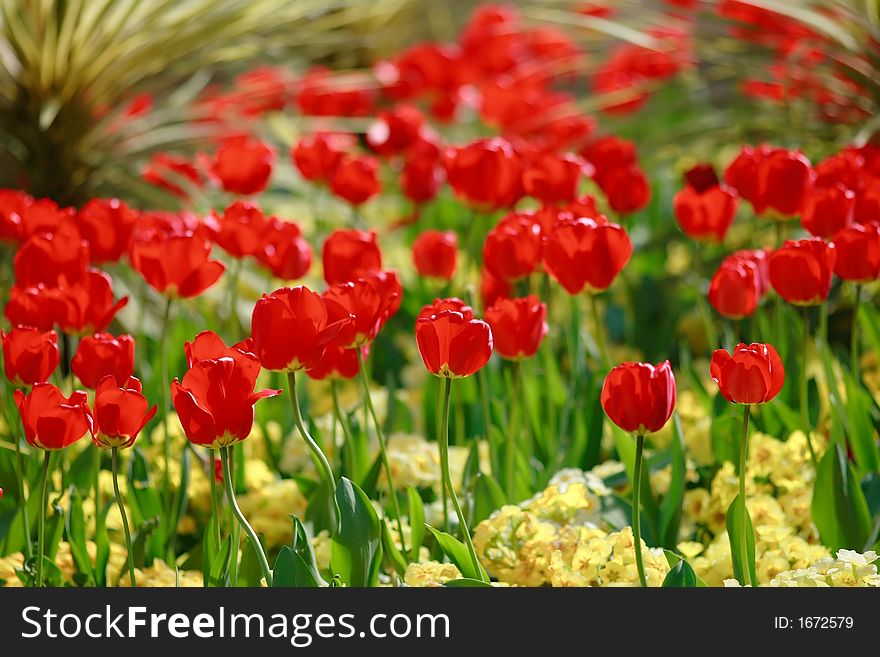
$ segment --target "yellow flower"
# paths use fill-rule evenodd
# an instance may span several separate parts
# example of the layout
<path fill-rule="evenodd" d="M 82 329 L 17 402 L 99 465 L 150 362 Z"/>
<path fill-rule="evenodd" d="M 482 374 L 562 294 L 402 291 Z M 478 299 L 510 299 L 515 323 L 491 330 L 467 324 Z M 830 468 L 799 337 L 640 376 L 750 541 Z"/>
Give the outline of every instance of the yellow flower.
<path fill-rule="evenodd" d="M 414 587 L 440 587 L 449 581 L 461 578 L 461 573 L 455 565 L 451 564 L 441 563 L 434 561 L 429 561 L 422 563 L 413 563 L 409 564 L 404 576 L 404 581 L 407 586 Z"/>

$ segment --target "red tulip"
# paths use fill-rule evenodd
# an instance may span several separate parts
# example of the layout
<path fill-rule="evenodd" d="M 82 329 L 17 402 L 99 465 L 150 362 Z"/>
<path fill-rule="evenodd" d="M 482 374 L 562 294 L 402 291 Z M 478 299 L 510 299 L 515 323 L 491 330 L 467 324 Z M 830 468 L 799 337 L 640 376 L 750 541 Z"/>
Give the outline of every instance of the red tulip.
<path fill-rule="evenodd" d="M 121 385 L 131 377 L 134 367 L 134 354 L 135 344 L 133 338 L 127 334 L 116 337 L 107 333 L 100 333 L 93 336 L 84 337 L 80 340 L 76 353 L 71 361 L 71 369 L 85 387 L 92 389 L 96 389 L 99 382 L 107 376 L 111 376 Z"/>
<path fill-rule="evenodd" d="M 756 214 L 763 214 L 769 210 L 779 215 L 790 217 L 799 213 L 813 185 L 813 174 L 809 160 L 800 151 L 790 151 L 783 149 L 772 149 L 764 145 L 757 147 L 745 146 L 725 172 L 725 181 L 737 190 L 740 196 L 751 202 Z"/>
<path fill-rule="evenodd" d="M 35 287 L 24 287 L 14 286 L 10 291 L 10 297 L 4 308 L 4 314 L 12 326 L 28 326 L 36 328 L 43 332 L 50 331 L 67 314 L 67 304 L 58 295 L 55 290 L 40 285 Z"/>
<path fill-rule="evenodd" d="M 463 315 L 466 320 L 474 319 L 474 310 L 462 300 L 456 297 L 451 297 L 442 299 L 436 298 L 433 303 L 424 306 L 418 314 L 417 319 L 429 318 L 442 312 L 448 310 L 457 312 Z"/>
<path fill-rule="evenodd" d="M 256 139 L 248 137 L 232 137 L 223 141 L 210 162 L 210 172 L 218 180 L 225 191 L 241 195 L 252 195 L 263 191 L 267 186 L 275 160 L 275 152 L 270 146 Z"/>
<path fill-rule="evenodd" d="M 534 356 L 548 330 L 546 319 L 547 307 L 534 294 L 521 298 L 509 299 L 501 298 L 485 311 L 485 319 L 492 329 L 495 350 L 504 358 L 519 359 Z"/>
<path fill-rule="evenodd" d="M 90 269 L 72 284 L 64 286 L 56 290 L 48 290 L 48 294 L 56 299 L 57 306 L 63 310 L 57 320 L 62 331 L 72 335 L 89 335 L 105 331 L 118 312 L 127 305 L 128 296 L 115 301 L 110 277 L 105 273 L 96 269 Z"/>
<path fill-rule="evenodd" d="M 619 214 L 629 214 L 639 211 L 647 206 L 651 198 L 651 189 L 649 181 L 643 171 L 636 165 L 613 170 L 604 176 L 600 185 L 607 198 L 610 208 Z"/>
<path fill-rule="evenodd" d="M 721 316 L 733 319 L 740 319 L 751 315 L 756 309 L 762 295 L 761 290 L 757 265 L 749 259 L 732 255 L 723 260 L 710 282 L 708 297 L 710 303 Z"/>
<path fill-rule="evenodd" d="M 716 185 L 701 191 L 690 184 L 676 193 L 673 199 L 673 209 L 678 225 L 685 234 L 693 239 L 722 242 L 735 217 L 738 204 L 737 192 L 726 186 Z"/>
<path fill-rule="evenodd" d="M 801 225 L 813 236 L 830 239 L 839 231 L 852 223 L 855 204 L 855 193 L 839 184 L 832 186 L 812 189 L 805 197 L 801 213 Z"/>
<path fill-rule="evenodd" d="M 332 317 L 351 315 L 354 319 L 343 328 L 334 339 L 334 344 L 347 349 L 362 346 L 373 341 L 390 315 L 389 310 L 397 301 L 396 295 L 389 298 L 381 294 L 375 285 L 366 279 L 357 280 L 332 286 L 322 295 L 328 307 L 328 311 Z M 341 310 L 334 308 L 335 303 Z"/>
<path fill-rule="evenodd" d="M 818 305 L 828 297 L 836 259 L 834 245 L 828 244 L 819 238 L 794 241 L 790 240 L 771 254 L 769 261 L 769 276 L 771 284 L 776 292 L 788 302 L 797 305 Z"/>
<path fill-rule="evenodd" d="M 228 348 L 217 334 L 206 329 L 195 336 L 193 342 L 186 342 L 184 348 L 188 367 L 192 368 L 196 364 L 201 361 L 229 357 L 237 361 L 249 378 L 253 378 L 254 385 L 261 369 L 259 361 L 251 356 L 255 356 L 252 339 L 248 338 Z"/>
<path fill-rule="evenodd" d="M 437 314 L 416 320 L 416 338 L 420 354 L 426 367 L 432 374 L 447 378 L 458 378 L 470 376 L 483 367 L 491 356 L 493 345 L 492 331 L 487 323 L 477 319 L 468 319 L 460 312 L 445 310 Z"/>
<path fill-rule="evenodd" d="M 386 310 L 388 318 L 396 314 L 400 307 L 403 297 L 403 287 L 395 270 L 384 270 L 382 271 L 376 271 L 365 274 L 362 278 L 371 283 L 377 290 L 381 298 L 386 302 L 387 306 Z"/>
<path fill-rule="evenodd" d="M 758 249 L 754 250 L 740 250 L 731 254 L 730 258 L 744 259 L 754 264 L 756 268 L 759 294 L 762 298 L 771 287 L 769 277 L 769 257 L 772 252 L 768 249 Z"/>
<path fill-rule="evenodd" d="M 272 272 L 275 277 L 286 280 L 298 279 L 306 275 L 311 267 L 313 255 L 311 247 L 302 236 L 299 226 L 293 222 L 271 217 L 268 231 L 264 238 L 263 249 L 256 254 L 257 260 Z"/>
<path fill-rule="evenodd" d="M 64 281 L 73 282 L 88 268 L 89 260 L 88 244 L 81 237 L 79 231 L 73 223 L 64 222 L 54 234 L 38 234 L 31 237 L 17 250 L 14 260 L 14 274 L 16 284 L 22 287 L 33 287 L 41 284 L 47 287 L 58 287 Z"/>
<path fill-rule="evenodd" d="M 202 178 L 196 166 L 188 159 L 165 153 L 160 153 L 153 156 L 141 175 L 145 181 L 155 186 L 160 187 L 180 198 L 186 198 L 188 195 L 181 183 L 198 188 L 202 187 Z"/>
<path fill-rule="evenodd" d="M 16 326 L 8 333 L 1 331 L 5 373 L 10 382 L 15 386 L 25 386 L 47 381 L 58 365 L 59 357 L 57 334 L 53 331 L 43 331 L 30 327 Z"/>
<path fill-rule="evenodd" d="M 327 347 L 353 320 L 352 316 L 340 317 L 331 317 L 324 298 L 304 286 L 299 286 L 292 288 L 282 288 L 262 297 L 254 307 L 251 332 L 254 350 L 264 368 L 269 370 L 290 372 L 311 369 L 319 365 Z"/>
<path fill-rule="evenodd" d="M 7 189 L 0 189 L 0 241 L 5 242 L 16 243 L 22 240 L 21 214 L 25 208 L 33 202 L 32 198 L 23 191 Z"/>
<path fill-rule="evenodd" d="M 49 383 L 36 383 L 27 395 L 17 388 L 14 392 L 15 401 L 21 417 L 27 442 L 32 446 L 47 450 L 62 449 L 76 442 L 88 434 L 93 434 L 93 419 L 91 411 L 88 406 L 86 393 L 82 391 L 74 391 L 68 399 L 57 387 Z"/>
<path fill-rule="evenodd" d="M 201 360 L 193 364 L 180 382 L 175 378 L 171 385 L 173 403 L 186 436 L 194 444 L 216 449 L 230 446 L 247 438 L 252 429 L 254 418 L 254 405 L 258 400 L 279 395 L 281 390 L 254 391 L 256 377 L 255 372 L 259 373 L 259 361 L 255 355 L 242 353 L 240 357 L 223 356 L 215 359 Z M 250 365 L 243 365 L 242 360 L 250 361 Z"/>
<path fill-rule="evenodd" d="M 375 231 L 347 230 L 334 230 L 323 244 L 322 258 L 325 281 L 331 285 L 357 279 L 371 272 L 382 270 L 382 257 L 377 241 L 377 237 Z"/>
<path fill-rule="evenodd" d="M 743 404 L 756 404 L 768 402 L 776 396 L 783 387 L 785 376 L 785 372 L 781 359 L 775 349 L 769 344 L 754 343 L 750 345 L 738 344 L 732 355 L 723 349 L 714 350 L 710 367 L 711 377 L 716 383 L 725 399 L 731 402 Z"/>
<path fill-rule="evenodd" d="M 326 132 L 316 134 L 301 140 L 291 151 L 291 158 L 304 179 L 314 182 L 328 181 L 344 156 L 354 147 L 356 142 L 353 136 L 345 133 L 330 133 Z"/>
<path fill-rule="evenodd" d="M 150 407 L 149 403 L 142 393 L 142 386 L 137 378 L 118 379 L 109 374 L 99 382 L 96 388 L 94 417 L 95 423 L 93 441 L 100 448 L 127 448 L 133 445 L 141 431 L 157 412 L 157 405 Z"/>
<path fill-rule="evenodd" d="M 699 193 L 705 192 L 714 187 L 719 186 L 720 182 L 716 171 L 713 165 L 705 162 L 696 165 L 687 170 L 684 174 L 686 185 Z"/>
<path fill-rule="evenodd" d="M 834 238 L 834 244 L 837 255 L 834 266 L 834 271 L 840 279 L 862 283 L 880 279 L 880 224 L 871 223 L 869 224 L 855 224 L 842 229 Z"/>
<path fill-rule="evenodd" d="M 75 228 L 75 210 L 69 207 L 61 208 L 51 199 L 44 198 L 32 200 L 19 208 L 21 236 L 23 240 L 36 235 L 52 236 L 60 232 L 65 228 Z"/>
<path fill-rule="evenodd" d="M 530 159 L 523 169 L 522 176 L 522 185 L 526 194 L 535 198 L 545 204 L 563 203 L 572 201 L 576 198 L 579 180 L 587 166 L 581 158 L 573 155 L 557 155 L 549 153 L 545 153 Z"/>
<path fill-rule="evenodd" d="M 444 178 L 444 172 L 440 147 L 432 141 L 422 137 L 407 151 L 400 177 L 401 190 L 406 198 L 417 204 L 426 202 L 436 197 Z"/>
<path fill-rule="evenodd" d="M 378 163 L 373 157 L 345 157 L 337 165 L 330 178 L 330 189 L 337 196 L 355 206 L 360 205 L 381 192 L 381 185 L 377 175 Z"/>
<path fill-rule="evenodd" d="M 487 211 L 513 206 L 522 195 L 520 158 L 510 143 L 502 138 L 495 138 L 478 140 L 464 146 L 450 148 L 446 154 L 446 168 L 448 180 L 456 195 L 467 203 Z"/>
<path fill-rule="evenodd" d="M 211 243 L 196 233 L 189 233 L 166 236 L 155 235 L 153 239 L 146 241 L 136 240 L 131 249 L 130 257 L 133 268 L 143 276 L 147 283 L 160 293 L 170 298 L 189 298 L 197 296 L 216 283 L 225 270 L 225 266 L 219 261 L 210 260 Z"/>
<path fill-rule="evenodd" d="M 669 419 L 674 409 L 676 400 L 676 383 L 669 360 L 655 366 L 645 363 L 626 362 L 612 369 L 605 378 L 601 395 L 601 403 L 607 415 L 618 427 L 627 432 L 641 434 L 659 431 Z"/>
<path fill-rule="evenodd" d="M 369 146 L 379 155 L 383 157 L 389 157 L 403 152 L 416 142 L 425 126 L 425 117 L 419 109 L 411 105 L 402 104 L 394 107 L 390 110 L 384 110 L 379 112 L 376 119 L 369 127 L 366 134 L 366 140 Z"/>
<path fill-rule="evenodd" d="M 355 117 L 370 116 L 374 110 L 375 100 L 373 92 L 360 86 L 358 81 L 354 80 L 344 82 L 330 70 L 322 67 L 312 67 L 299 82 L 299 90 L 295 97 L 295 102 L 301 113 L 308 116 Z"/>
<path fill-rule="evenodd" d="M 360 370 L 357 348 L 346 349 L 332 344 L 326 350 L 319 364 L 306 372 L 307 376 L 314 380 L 336 380 L 353 379 L 359 374 Z M 361 348 L 363 360 L 366 360 L 370 345 L 365 345 Z"/>
<path fill-rule="evenodd" d="M 595 294 L 607 289 L 628 261 L 632 251 L 632 245 L 626 231 L 616 224 L 601 223 L 589 218 L 559 220 L 544 238 L 543 262 L 546 271 L 572 295 L 580 293 L 586 286 L 589 293 Z"/>
<path fill-rule="evenodd" d="M 118 199 L 93 199 L 86 203 L 76 216 L 76 221 L 80 234 L 88 243 L 91 262 L 95 264 L 119 261 L 123 254 L 128 251 L 134 224 L 137 218 L 137 214 Z"/>
<path fill-rule="evenodd" d="M 442 279 L 448 281 L 452 279 L 456 268 L 458 245 L 457 234 L 453 231 L 426 230 L 417 237 L 413 244 L 412 251 L 413 263 L 420 276 Z"/>
<path fill-rule="evenodd" d="M 235 258 L 242 258 L 246 256 L 255 256 L 264 248 L 266 237 L 270 229 L 271 219 L 267 219 L 255 203 L 238 200 L 228 206 L 221 217 L 214 215 L 210 218 L 208 225 L 213 241 Z"/>
<path fill-rule="evenodd" d="M 508 282 L 513 282 L 531 274 L 538 265 L 541 255 L 541 236 L 540 225 L 529 217 L 521 214 L 512 213 L 501 219 L 498 223 L 487 235 L 483 249 L 483 260 L 485 268 L 496 277 Z"/>

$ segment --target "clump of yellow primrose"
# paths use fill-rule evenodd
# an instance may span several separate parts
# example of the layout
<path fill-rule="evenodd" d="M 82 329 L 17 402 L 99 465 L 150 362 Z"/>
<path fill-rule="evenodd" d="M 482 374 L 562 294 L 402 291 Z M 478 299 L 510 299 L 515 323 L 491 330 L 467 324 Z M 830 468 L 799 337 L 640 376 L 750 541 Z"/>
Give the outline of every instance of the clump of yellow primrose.
<path fill-rule="evenodd" d="M 447 563 L 442 563 L 435 561 L 427 561 L 420 563 L 413 563 L 409 564 L 404 575 L 404 582 L 407 586 L 414 587 L 440 587 L 452 580 L 461 578 L 461 573 L 455 565 Z"/>

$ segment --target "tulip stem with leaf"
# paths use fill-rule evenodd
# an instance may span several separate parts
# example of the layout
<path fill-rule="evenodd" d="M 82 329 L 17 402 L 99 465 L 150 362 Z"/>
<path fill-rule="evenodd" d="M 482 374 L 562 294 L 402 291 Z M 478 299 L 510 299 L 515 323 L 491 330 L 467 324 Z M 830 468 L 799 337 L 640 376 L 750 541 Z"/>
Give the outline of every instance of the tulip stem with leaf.
<path fill-rule="evenodd" d="M 272 587 L 273 576 L 265 551 L 256 533 L 244 516 L 236 500 L 230 464 L 230 447 L 221 447 L 220 451 L 224 483 L 227 500 L 234 515 L 242 529 L 244 529 L 255 552 L 264 578 L 268 586 Z M 237 584 L 234 579 L 233 585 Z"/>
<path fill-rule="evenodd" d="M 406 553 L 402 521 L 402 515 L 396 489 L 394 485 L 392 469 L 388 457 L 384 432 L 375 410 L 373 403 L 362 350 L 358 347 L 357 352 L 359 371 L 364 393 L 364 400 L 375 428 L 380 449 L 380 454 L 386 474 L 389 492 L 392 502 L 401 544 L 402 552 Z"/>
<path fill-rule="evenodd" d="M 340 425 L 343 435 L 345 452 L 347 457 L 348 477 L 354 481 L 359 481 L 360 476 L 353 436 L 348 423 L 342 412 L 339 400 L 338 387 L 338 381 L 334 379 L 330 382 L 333 409 L 334 415 L 338 424 Z"/>
<path fill-rule="evenodd" d="M 669 420 L 675 407 L 676 395 L 676 384 L 670 363 L 666 361 L 655 366 L 648 363 L 626 362 L 613 368 L 607 375 L 603 384 L 600 401 L 608 417 L 622 430 L 635 436 L 636 444 L 632 477 L 632 522 L 633 544 L 639 580 L 642 587 L 648 587 L 643 561 L 640 519 L 640 508 L 642 496 L 642 480 L 643 454 L 645 434 L 659 431 Z"/>
<path fill-rule="evenodd" d="M 743 510 L 740 514 L 740 555 L 746 555 L 749 548 L 748 537 L 749 518 L 746 504 L 746 463 L 748 450 L 749 425 L 751 405 L 746 403 L 743 407 L 743 424 L 740 448 L 739 471 L 739 496 Z M 752 585 L 749 567 L 745 564 L 742 570 L 744 582 L 742 582 L 744 586 Z"/>
<path fill-rule="evenodd" d="M 734 571 L 738 579 L 743 586 L 756 584 L 754 570 L 754 537 L 746 501 L 746 485 L 749 425 L 751 405 L 770 402 L 784 386 L 785 372 L 781 359 L 775 349 L 770 344 L 754 343 L 749 345 L 739 344 L 731 354 L 722 348 L 713 352 L 710 368 L 710 375 L 717 385 L 722 396 L 729 402 L 743 405 L 743 426 L 740 447 L 739 470 L 739 493 L 727 510 L 727 526 Z"/>
<path fill-rule="evenodd" d="M 126 563 L 127 563 L 130 582 L 131 587 L 136 587 L 136 579 L 133 560 L 133 552 L 130 529 L 126 511 L 120 493 L 118 483 L 118 447 L 114 445 L 111 449 L 111 465 L 114 493 L 122 521 L 127 553 Z"/>
<path fill-rule="evenodd" d="M 452 378 L 446 377 L 445 382 L 443 407 L 441 417 L 441 438 L 439 446 L 441 469 L 442 485 L 446 490 L 457 516 L 460 530 L 475 572 L 479 574 L 482 581 L 487 581 L 482 574 L 483 570 L 476 553 L 466 519 L 456 494 L 451 477 L 449 465 L 449 414 Z"/>
<path fill-rule="evenodd" d="M 643 558 L 641 547 L 641 536 L 640 517 L 643 452 L 645 436 L 641 432 L 636 434 L 636 448 L 632 494 L 632 528 L 635 553 L 636 565 L 640 583 L 644 589 L 648 586 L 644 569 Z"/>
<path fill-rule="evenodd" d="M 324 452 L 311 435 L 305 425 L 299 403 L 297 392 L 295 371 L 289 371 L 287 375 L 293 413 L 296 426 L 303 439 L 306 443 L 320 467 L 321 474 L 325 481 L 331 494 L 335 497 L 336 489 L 336 484 L 335 477 L 330 464 Z"/>

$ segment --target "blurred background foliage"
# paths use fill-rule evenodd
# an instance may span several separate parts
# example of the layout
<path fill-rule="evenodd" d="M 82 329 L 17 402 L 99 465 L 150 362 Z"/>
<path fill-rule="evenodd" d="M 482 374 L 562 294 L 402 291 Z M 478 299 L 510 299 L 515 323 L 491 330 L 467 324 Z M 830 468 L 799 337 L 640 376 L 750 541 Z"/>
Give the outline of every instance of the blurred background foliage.
<path fill-rule="evenodd" d="M 291 72 L 291 81 L 317 63 L 370 80 L 370 65 L 416 42 L 453 40 L 479 1 L 475 0 L 169 0 L 0 0 L 0 186 L 22 187 L 62 203 L 79 204 L 95 194 L 116 195 L 142 205 L 168 203 L 140 180 L 140 166 L 150 154 L 165 151 L 193 151 L 216 135 L 216 129 L 193 103 L 210 85 L 223 84 L 258 65 L 279 64 Z M 685 45 L 693 64 L 655 90 L 645 108 L 624 116 L 601 115 L 600 128 L 637 141 L 644 166 L 650 171 L 686 157 L 703 158 L 733 144 L 771 139 L 781 145 L 798 145 L 817 157 L 849 141 L 865 140 L 875 131 L 880 85 L 880 55 L 875 33 L 880 15 L 878 0 L 750 0 L 747 4 L 781 14 L 818 36 L 821 59 L 799 39 L 788 53 L 737 32 L 736 17 L 718 11 L 719 1 L 613 0 L 587 3 L 568 0 L 516 0 L 526 24 L 559 28 L 583 50 L 564 89 L 578 96 L 580 110 L 593 114 L 619 98 L 593 92 L 587 80 L 615 47 L 625 41 L 649 48 L 656 47 L 658 34 L 676 33 L 686 27 L 675 6 L 699 6 Z M 145 93 L 155 100 L 155 111 L 135 116 L 130 103 Z M 741 94 L 743 84 L 762 85 L 774 102 Z M 825 98 L 801 94 L 819 80 Z M 840 106 L 840 96 L 852 101 Z"/>

